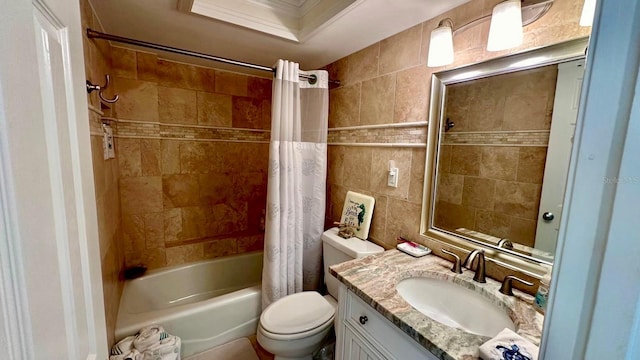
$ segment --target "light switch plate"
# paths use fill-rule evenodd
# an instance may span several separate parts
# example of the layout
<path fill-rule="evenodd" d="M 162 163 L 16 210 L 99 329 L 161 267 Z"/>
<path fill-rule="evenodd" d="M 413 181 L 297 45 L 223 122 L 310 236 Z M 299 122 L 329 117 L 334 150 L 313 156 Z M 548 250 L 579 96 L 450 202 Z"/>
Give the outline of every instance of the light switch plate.
<path fill-rule="evenodd" d="M 398 168 L 391 168 L 388 174 L 388 186 L 392 187 L 397 188 L 398 182 L 399 171 Z"/>

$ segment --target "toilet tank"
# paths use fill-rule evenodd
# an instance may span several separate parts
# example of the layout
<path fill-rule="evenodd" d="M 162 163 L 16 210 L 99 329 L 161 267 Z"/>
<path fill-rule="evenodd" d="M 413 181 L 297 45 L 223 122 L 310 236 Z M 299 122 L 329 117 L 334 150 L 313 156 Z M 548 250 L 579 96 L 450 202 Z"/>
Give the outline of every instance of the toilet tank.
<path fill-rule="evenodd" d="M 338 300 L 338 294 L 339 282 L 334 276 L 329 273 L 329 266 L 374 254 L 384 252 L 383 248 L 371 242 L 354 237 L 347 239 L 342 238 L 338 236 L 338 228 L 331 228 L 323 233 L 322 237 L 323 243 L 324 277 L 329 294 Z"/>

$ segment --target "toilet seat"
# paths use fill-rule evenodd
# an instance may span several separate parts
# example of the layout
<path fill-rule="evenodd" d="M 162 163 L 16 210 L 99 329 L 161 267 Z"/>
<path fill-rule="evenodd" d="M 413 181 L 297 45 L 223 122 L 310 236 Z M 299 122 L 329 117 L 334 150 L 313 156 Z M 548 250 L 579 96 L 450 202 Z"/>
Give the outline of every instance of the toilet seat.
<path fill-rule="evenodd" d="M 265 333 L 278 337 L 297 338 L 307 336 L 322 330 L 327 326 L 332 324 L 335 314 L 335 308 L 325 299 L 318 293 L 314 291 L 308 291 L 287 296 L 273 303 L 265 309 L 260 318 L 260 326 Z"/>

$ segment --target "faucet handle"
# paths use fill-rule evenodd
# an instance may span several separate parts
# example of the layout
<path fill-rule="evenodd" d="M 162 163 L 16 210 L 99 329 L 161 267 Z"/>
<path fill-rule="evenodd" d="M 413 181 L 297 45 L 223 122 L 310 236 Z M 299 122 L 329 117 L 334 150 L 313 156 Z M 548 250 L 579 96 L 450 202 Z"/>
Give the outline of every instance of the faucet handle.
<path fill-rule="evenodd" d="M 500 291 L 501 293 L 509 296 L 513 296 L 514 295 L 512 291 L 512 280 L 514 280 L 528 286 L 533 286 L 533 283 L 524 280 L 517 277 L 513 275 L 509 275 L 504 278 Z"/>
<path fill-rule="evenodd" d="M 461 264 L 461 260 L 459 256 L 452 252 L 445 249 L 441 249 L 442 253 L 449 255 L 453 257 L 454 257 L 454 264 L 451 270 L 451 271 L 456 273 L 458 274 L 462 274 Z"/>

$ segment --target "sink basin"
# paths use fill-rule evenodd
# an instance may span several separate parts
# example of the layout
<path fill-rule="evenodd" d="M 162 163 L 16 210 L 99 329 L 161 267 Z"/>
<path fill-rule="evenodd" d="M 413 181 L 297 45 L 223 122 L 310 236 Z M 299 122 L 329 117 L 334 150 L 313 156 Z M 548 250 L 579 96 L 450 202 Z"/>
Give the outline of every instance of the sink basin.
<path fill-rule="evenodd" d="M 515 330 L 515 326 L 505 311 L 492 303 L 480 294 L 450 282 L 424 277 L 416 277 L 402 280 L 397 284 L 397 291 L 404 300 L 420 312 L 438 322 L 448 326 L 457 328 L 469 333 L 491 337 L 496 335 L 505 328 Z"/>

